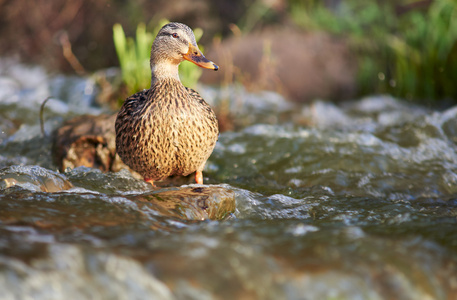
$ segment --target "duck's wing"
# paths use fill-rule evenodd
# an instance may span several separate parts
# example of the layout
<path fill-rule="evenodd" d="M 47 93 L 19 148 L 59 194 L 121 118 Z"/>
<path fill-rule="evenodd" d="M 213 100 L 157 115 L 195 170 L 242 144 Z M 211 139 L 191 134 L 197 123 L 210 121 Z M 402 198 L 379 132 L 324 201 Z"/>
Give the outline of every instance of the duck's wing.
<path fill-rule="evenodd" d="M 211 119 L 211 123 L 215 125 L 214 126 L 218 136 L 219 132 L 219 127 L 216 115 L 209 104 L 204 100 L 198 92 L 190 88 L 186 87 L 185 87 L 189 94 L 203 109 L 205 111 L 208 118 Z"/>

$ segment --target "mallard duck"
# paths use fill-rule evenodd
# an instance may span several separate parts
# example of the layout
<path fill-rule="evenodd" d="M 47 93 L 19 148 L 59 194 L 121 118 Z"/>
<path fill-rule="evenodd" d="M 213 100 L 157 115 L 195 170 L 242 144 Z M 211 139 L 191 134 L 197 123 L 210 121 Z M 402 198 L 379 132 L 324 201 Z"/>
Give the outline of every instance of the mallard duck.
<path fill-rule="evenodd" d="M 211 108 L 195 90 L 183 86 L 179 78 L 178 66 L 183 60 L 187 60 L 203 68 L 208 69 L 218 70 L 218 66 L 204 57 L 198 47 L 192 30 L 187 25 L 172 22 L 163 26 L 158 33 L 152 45 L 150 63 L 152 77 L 150 88 L 137 93 L 127 98 L 119 112 L 115 123 L 116 139 L 116 150 L 123 162 L 144 177 L 144 180 L 154 185 L 154 181 L 158 181 L 173 175 L 181 175 L 185 176 L 195 172 L 195 182 L 203 185 L 203 177 L 202 172 L 206 162 L 215 147 L 219 132 L 218 123 L 215 114 Z"/>

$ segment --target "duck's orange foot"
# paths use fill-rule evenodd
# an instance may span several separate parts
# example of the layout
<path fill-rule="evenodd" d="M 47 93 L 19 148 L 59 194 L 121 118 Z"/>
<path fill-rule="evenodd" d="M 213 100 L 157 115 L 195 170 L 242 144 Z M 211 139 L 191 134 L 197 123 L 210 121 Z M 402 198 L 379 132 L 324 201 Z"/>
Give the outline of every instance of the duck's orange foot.
<path fill-rule="evenodd" d="M 195 180 L 197 184 L 203 184 L 203 176 L 202 171 L 196 171 L 195 176 Z"/>
<path fill-rule="evenodd" d="M 151 187 L 156 187 L 154 184 L 152 179 L 150 179 L 144 178 L 144 181 L 149 183 L 153 186 Z"/>

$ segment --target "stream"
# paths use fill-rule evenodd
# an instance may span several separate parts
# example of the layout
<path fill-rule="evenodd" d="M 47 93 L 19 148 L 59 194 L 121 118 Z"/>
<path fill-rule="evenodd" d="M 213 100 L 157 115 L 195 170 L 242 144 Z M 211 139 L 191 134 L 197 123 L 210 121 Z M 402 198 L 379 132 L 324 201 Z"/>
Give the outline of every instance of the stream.
<path fill-rule="evenodd" d="M 41 67 L 25 66 L 10 60 L 0 59 L 0 299 L 359 299 L 457 299 L 457 107 L 435 110 L 385 95 L 373 96 L 336 105 L 319 99 L 308 105 L 293 105 L 271 92 L 252 93 L 235 86 L 218 89 L 202 86 L 196 88 L 212 106 L 228 99 L 231 112 L 239 124 L 235 130 L 222 133 L 204 171 L 205 185 L 234 193 L 236 210 L 218 220 L 198 220 L 162 214 L 144 200 L 151 192 L 151 187 L 125 170 L 115 173 L 80 167 L 60 173 L 52 156 L 52 132 L 69 118 L 84 114 L 114 113 L 95 102 L 98 91 L 93 79 L 47 74 Z M 39 118 L 40 104 L 51 95 L 44 112 L 46 137 L 41 134 Z"/>

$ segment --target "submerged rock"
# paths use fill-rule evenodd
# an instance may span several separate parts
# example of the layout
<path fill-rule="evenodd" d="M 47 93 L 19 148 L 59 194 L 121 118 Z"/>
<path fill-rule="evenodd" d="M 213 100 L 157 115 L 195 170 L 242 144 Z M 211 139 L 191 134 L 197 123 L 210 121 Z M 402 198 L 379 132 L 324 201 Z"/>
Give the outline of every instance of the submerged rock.
<path fill-rule="evenodd" d="M 150 194 L 131 197 L 126 197 L 136 201 L 145 202 L 149 205 L 152 205 L 154 210 L 165 216 L 176 217 L 187 220 L 217 220 L 224 219 L 235 212 L 235 195 L 233 191 L 217 186 L 198 186 L 194 185 L 175 189 L 157 191 Z"/>
<path fill-rule="evenodd" d="M 0 170 L 0 190 L 18 185 L 30 190 L 46 192 L 56 192 L 72 188 L 73 186 L 65 177 L 57 173 L 38 166 L 10 166 L 12 167 L 7 167 Z"/>
<path fill-rule="evenodd" d="M 153 228 L 164 228 L 159 224 L 164 217 L 185 220 L 222 220 L 235 213 L 235 194 L 232 190 L 222 186 L 194 185 L 180 187 L 151 190 L 151 186 L 143 181 L 134 179 L 127 171 L 105 174 L 100 171 L 96 172 L 86 168 L 81 168 L 63 175 L 38 166 L 12 166 L 0 170 L 0 190 L 5 190 L 17 186 L 22 188 L 9 190 L 3 204 L 8 206 L 15 202 L 14 208 L 4 208 L 0 203 L 0 208 L 5 214 L 0 213 L 0 224 L 5 221 L 36 226 L 43 223 L 56 228 L 75 227 L 82 228 L 95 225 L 102 226 L 123 226 L 137 222 L 138 214 L 143 215 L 145 219 L 149 219 Z M 52 218 L 45 218 L 30 207 L 30 202 L 18 201 L 23 195 L 31 192 L 48 192 L 42 198 L 53 203 L 49 205 L 39 200 L 35 203 L 42 209 L 50 209 L 54 212 Z M 122 211 L 121 218 L 119 212 L 109 213 L 110 210 L 117 211 L 120 207 Z M 70 211 L 73 218 L 67 218 Z"/>

